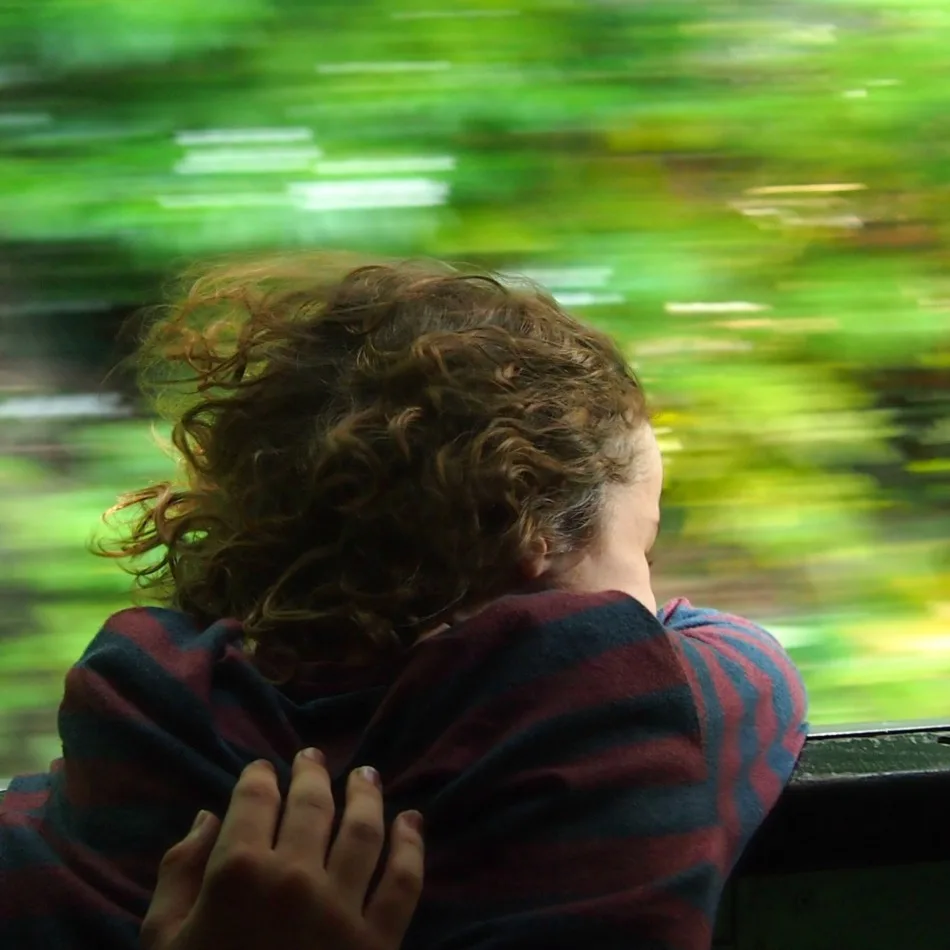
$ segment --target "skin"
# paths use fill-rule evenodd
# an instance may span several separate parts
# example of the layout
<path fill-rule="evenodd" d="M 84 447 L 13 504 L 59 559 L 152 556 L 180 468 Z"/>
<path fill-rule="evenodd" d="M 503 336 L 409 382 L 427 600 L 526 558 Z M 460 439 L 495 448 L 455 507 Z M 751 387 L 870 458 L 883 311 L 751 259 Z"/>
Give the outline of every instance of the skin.
<path fill-rule="evenodd" d="M 359 769 L 349 776 L 341 828 L 331 843 L 335 808 L 329 779 L 321 752 L 308 748 L 296 757 L 286 801 L 282 803 L 273 766 L 263 760 L 249 765 L 237 782 L 223 822 L 203 811 L 189 835 L 167 853 L 162 862 L 153 899 L 141 931 L 142 950 L 259 950 L 268 946 L 288 950 L 398 950 L 421 893 L 424 863 L 420 816 L 415 811 L 398 815 L 391 828 L 389 853 L 378 885 L 368 894 L 386 840 L 380 784 L 374 770 Z"/>
<path fill-rule="evenodd" d="M 651 583 L 650 554 L 658 534 L 660 523 L 660 502 L 663 480 L 662 458 L 652 426 L 644 425 L 636 435 L 638 446 L 635 475 L 628 483 L 610 485 L 602 530 L 594 543 L 583 551 L 551 558 L 543 546 L 534 558 L 523 566 L 529 579 L 579 593 L 589 593 L 614 590 L 629 594 L 655 614 L 657 606 Z"/>

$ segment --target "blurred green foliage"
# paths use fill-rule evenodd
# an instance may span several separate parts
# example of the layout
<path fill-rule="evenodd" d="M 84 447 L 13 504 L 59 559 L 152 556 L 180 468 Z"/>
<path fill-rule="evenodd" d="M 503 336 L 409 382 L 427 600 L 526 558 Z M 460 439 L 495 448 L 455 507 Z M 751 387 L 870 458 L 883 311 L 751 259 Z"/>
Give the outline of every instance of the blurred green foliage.
<path fill-rule="evenodd" d="M 658 569 L 662 594 L 684 593 L 774 623 L 806 671 L 816 722 L 947 715 L 950 656 L 950 300 L 946 234 L 950 213 L 950 93 L 945 66 L 950 10 L 944 0 L 821 0 L 634 3 L 614 0 L 475 0 L 460 6 L 424 0 L 362 0 L 352 3 L 281 0 L 10 0 L 0 6 L 0 190 L 7 255 L 0 380 L 8 394 L 65 391 L 79 387 L 78 352 L 97 307 L 143 303 L 185 261 L 232 251 L 321 246 L 462 259 L 535 275 L 571 307 L 623 339 L 655 402 L 668 461 L 667 527 Z M 33 426 L 2 420 L 1 486 L 0 714 L 8 724 L 0 773 L 44 755 L 62 672 L 109 611 L 125 603 L 126 578 L 81 550 L 97 514 L 122 490 L 163 473 L 165 462 L 147 442 L 147 423 L 44 419 Z"/>

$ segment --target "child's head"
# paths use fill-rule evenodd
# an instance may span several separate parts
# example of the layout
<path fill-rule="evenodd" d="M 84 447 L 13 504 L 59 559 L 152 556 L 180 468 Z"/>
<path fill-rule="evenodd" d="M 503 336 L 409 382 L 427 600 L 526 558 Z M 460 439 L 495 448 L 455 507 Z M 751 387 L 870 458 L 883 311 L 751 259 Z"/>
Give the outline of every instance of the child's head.
<path fill-rule="evenodd" d="M 444 621 L 506 593 L 540 584 L 584 590 L 623 589 L 653 608 L 647 557 L 657 527 L 661 470 L 640 387 L 611 339 L 570 317 L 549 297 L 532 287 L 509 288 L 493 278 L 429 264 L 363 266 L 348 270 L 317 260 L 296 259 L 219 270 L 203 277 L 151 326 L 138 357 L 142 387 L 172 424 L 186 472 L 180 485 L 156 485 L 125 497 L 119 507 L 141 506 L 113 556 L 158 553 L 136 569 L 140 583 L 202 620 L 237 616 L 261 652 L 308 658 L 361 658 L 407 645 Z"/>

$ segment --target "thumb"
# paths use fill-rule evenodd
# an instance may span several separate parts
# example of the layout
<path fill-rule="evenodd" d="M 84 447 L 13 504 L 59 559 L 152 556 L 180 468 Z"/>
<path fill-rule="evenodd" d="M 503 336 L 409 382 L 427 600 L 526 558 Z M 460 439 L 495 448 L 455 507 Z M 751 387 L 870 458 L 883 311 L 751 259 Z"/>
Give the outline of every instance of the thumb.
<path fill-rule="evenodd" d="M 161 863 L 151 904 L 142 925 L 141 946 L 144 950 L 163 950 L 176 934 L 197 901 L 202 885 L 205 868 L 220 830 L 220 821 L 208 811 L 200 811 L 189 834 L 166 853 Z"/>

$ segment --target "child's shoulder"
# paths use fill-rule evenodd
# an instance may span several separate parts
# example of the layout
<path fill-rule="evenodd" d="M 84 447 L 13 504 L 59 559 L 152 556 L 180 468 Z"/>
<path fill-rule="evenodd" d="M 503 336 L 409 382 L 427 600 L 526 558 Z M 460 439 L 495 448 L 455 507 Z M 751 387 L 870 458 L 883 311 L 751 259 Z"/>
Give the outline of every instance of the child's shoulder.
<path fill-rule="evenodd" d="M 557 590 L 544 591 L 504 596 L 494 601 L 469 618 L 439 635 L 437 639 L 455 644 L 457 649 L 467 648 L 473 654 L 491 655 L 506 654 L 511 657 L 530 648 L 541 648 L 558 653 L 564 652 L 578 657 L 613 647 L 665 635 L 663 626 L 653 614 L 629 595 L 614 591 L 579 593 Z"/>
<path fill-rule="evenodd" d="M 428 706 L 443 701 L 454 710 L 467 703 L 494 702 L 503 696 L 539 699 L 543 691 L 563 691 L 562 695 L 594 702 L 615 694 L 629 696 L 649 691 L 656 683 L 686 687 L 686 678 L 669 633 L 650 611 L 628 595 L 616 592 L 581 594 L 559 591 L 546 591 L 502 597 L 469 619 L 421 644 L 406 671 L 415 689 L 425 688 Z"/>
<path fill-rule="evenodd" d="M 108 657 L 120 655 L 135 655 L 141 660 L 143 656 L 165 661 L 174 653 L 208 650 L 215 653 L 241 638 L 241 625 L 237 621 L 223 620 L 207 625 L 201 624 L 185 612 L 170 608 L 154 606 L 135 606 L 120 610 L 108 616 L 80 659 L 80 666 Z"/>

